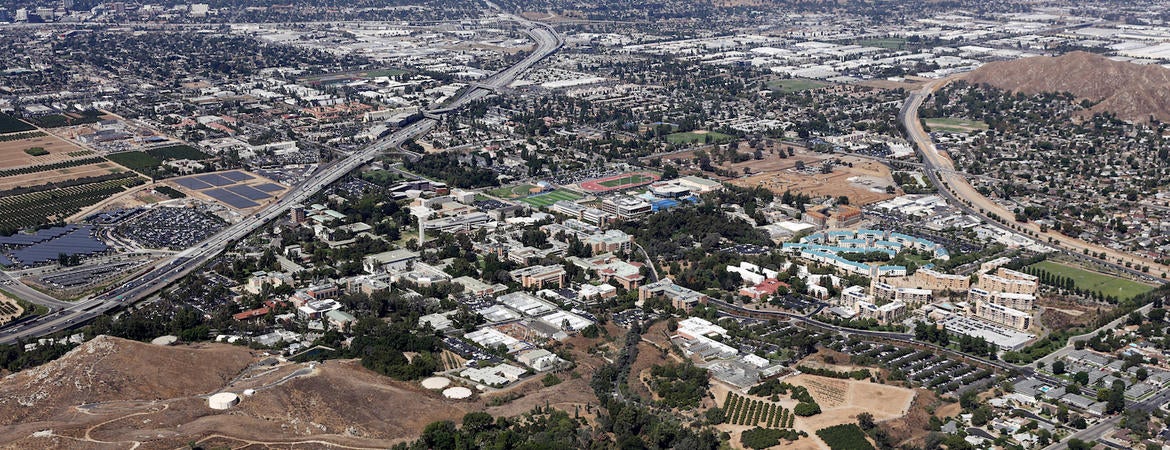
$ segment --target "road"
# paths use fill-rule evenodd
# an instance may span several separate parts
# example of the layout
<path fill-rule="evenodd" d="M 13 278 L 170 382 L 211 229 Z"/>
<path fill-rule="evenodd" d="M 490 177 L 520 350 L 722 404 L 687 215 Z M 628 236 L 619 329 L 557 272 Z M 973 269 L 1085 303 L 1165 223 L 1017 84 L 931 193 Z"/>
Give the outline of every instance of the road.
<path fill-rule="evenodd" d="M 114 309 L 146 299 L 171 283 L 196 270 L 221 253 L 230 245 L 284 214 L 292 205 L 304 203 L 314 195 L 352 171 L 370 162 L 383 153 L 395 151 L 406 141 L 425 134 L 437 126 L 440 122 L 433 118 L 424 118 L 380 139 L 346 158 L 318 168 L 309 179 L 294 187 L 281 199 L 249 217 L 223 230 L 195 247 L 183 251 L 159 263 L 151 270 L 123 285 L 99 295 L 74 303 L 62 302 L 15 282 L 2 287 L 27 300 L 54 308 L 53 312 L 0 330 L 0 344 L 8 344 L 22 340 L 27 340 L 85 323 Z M 519 17 L 510 16 L 537 45 L 534 51 L 522 61 L 463 91 L 457 98 L 440 109 L 426 111 L 428 116 L 435 117 L 455 111 L 470 103 L 481 99 L 512 82 L 523 72 L 561 48 L 564 40 L 547 25 L 535 23 Z"/>
<path fill-rule="evenodd" d="M 952 160 L 937 149 L 928 133 L 924 130 L 920 121 L 918 111 L 925 99 L 952 80 L 949 78 L 928 83 L 919 90 L 912 91 L 899 112 L 899 120 L 907 134 L 907 138 L 913 143 L 926 167 L 926 174 L 938 189 L 939 193 L 956 207 L 972 215 L 986 219 L 987 223 L 1004 231 L 1013 232 L 1010 227 L 992 220 L 990 216 L 995 215 L 1006 221 L 1014 221 L 1015 214 L 981 194 L 969 183 L 962 173 L 955 171 Z M 1085 257 L 1085 249 L 1092 253 L 1094 261 L 1134 275 L 1151 283 L 1163 283 L 1157 277 L 1170 276 L 1170 266 L 1162 265 L 1151 260 L 1074 238 L 1052 231 L 1041 232 L 1039 226 L 1032 222 L 1023 223 L 1013 222 L 1013 226 L 1030 231 L 1032 235 L 1045 240 L 1039 242 L 1048 245 L 1056 244 L 1065 252 Z M 1144 273 L 1123 264 L 1134 266 L 1150 266 L 1150 273 Z M 1095 254 L 1106 254 L 1106 259 L 1095 258 Z"/>

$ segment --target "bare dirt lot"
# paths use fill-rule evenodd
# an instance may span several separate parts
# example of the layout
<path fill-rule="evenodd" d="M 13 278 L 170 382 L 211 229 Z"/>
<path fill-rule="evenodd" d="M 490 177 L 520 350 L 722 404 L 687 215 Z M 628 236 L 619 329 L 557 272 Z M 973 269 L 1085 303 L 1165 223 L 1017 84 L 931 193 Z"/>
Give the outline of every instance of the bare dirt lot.
<path fill-rule="evenodd" d="M 836 165 L 830 174 L 800 172 L 795 169 L 796 161 L 804 161 L 805 166 L 819 163 L 823 160 L 799 153 L 795 156 L 783 159 L 770 156 L 761 162 L 755 161 L 739 164 L 749 164 L 752 171 L 757 174 L 730 180 L 732 184 L 743 187 L 762 186 L 777 193 L 788 191 L 803 193 L 813 196 L 848 196 L 853 205 L 864 205 L 889 199 L 895 196 L 885 193 L 885 187 L 893 185 L 891 173 L 888 167 L 877 162 L 855 157 L 839 157 L 843 163 L 850 163 L 854 166 Z"/>
<path fill-rule="evenodd" d="M 13 141 L 0 142 L 0 169 L 4 169 L 35 165 L 49 164 L 74 159 L 95 156 L 92 154 L 77 156 L 69 156 L 70 152 L 83 152 L 82 148 L 65 140 L 49 135 Z M 42 156 L 32 156 L 24 151 L 33 147 L 39 147 L 50 153 Z"/>

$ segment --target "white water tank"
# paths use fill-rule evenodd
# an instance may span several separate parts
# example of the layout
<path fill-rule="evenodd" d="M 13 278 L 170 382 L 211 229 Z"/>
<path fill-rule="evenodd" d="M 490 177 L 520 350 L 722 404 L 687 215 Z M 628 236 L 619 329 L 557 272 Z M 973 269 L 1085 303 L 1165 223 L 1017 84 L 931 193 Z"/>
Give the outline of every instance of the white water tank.
<path fill-rule="evenodd" d="M 240 400 L 238 395 L 230 392 L 222 392 L 213 395 L 208 399 L 209 407 L 216 410 L 226 410 L 238 404 Z"/>

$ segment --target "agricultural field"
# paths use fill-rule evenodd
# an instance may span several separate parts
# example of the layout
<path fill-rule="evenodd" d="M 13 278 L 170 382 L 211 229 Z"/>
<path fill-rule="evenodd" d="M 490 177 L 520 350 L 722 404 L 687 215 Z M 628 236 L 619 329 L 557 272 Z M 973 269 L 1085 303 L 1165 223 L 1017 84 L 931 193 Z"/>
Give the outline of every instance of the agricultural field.
<path fill-rule="evenodd" d="M 42 116 L 30 119 L 31 122 L 43 128 L 55 128 L 59 127 L 79 125 L 98 122 L 103 120 L 103 112 L 92 110 L 80 114 L 76 113 L 57 114 Z"/>
<path fill-rule="evenodd" d="M 35 130 L 35 127 L 10 115 L 0 113 L 0 134 L 7 133 L 29 131 Z"/>
<path fill-rule="evenodd" d="M 56 163 L 73 159 L 79 157 L 73 155 L 85 150 L 72 143 L 40 132 L 32 132 L 4 135 L 0 137 L 0 169 L 10 169 L 27 166 Z M 28 150 L 39 147 L 39 151 L 29 152 Z"/>
<path fill-rule="evenodd" d="M 84 208 L 102 201 L 109 197 L 125 191 L 126 188 L 144 183 L 142 178 L 125 171 L 120 177 L 81 184 L 0 197 L 0 230 L 9 231 L 62 220 Z"/>
<path fill-rule="evenodd" d="M 874 450 L 874 448 L 858 425 L 850 423 L 838 425 L 822 429 L 816 432 L 817 436 L 829 446 L 831 450 Z"/>
<path fill-rule="evenodd" d="M 531 195 L 533 191 L 537 186 L 530 184 L 519 184 L 521 185 L 507 186 L 498 188 L 488 191 L 489 194 L 493 196 L 505 199 L 515 199 Z"/>
<path fill-rule="evenodd" d="M 956 133 L 967 133 L 972 131 L 985 130 L 989 128 L 988 124 L 982 121 L 954 118 L 928 118 L 924 120 L 928 129 L 932 131 Z"/>
<path fill-rule="evenodd" d="M 582 189 L 589 192 L 606 192 L 630 188 L 647 184 L 657 181 L 661 178 L 660 174 L 649 172 L 633 172 L 580 182 L 578 186 Z"/>
<path fill-rule="evenodd" d="M 567 190 L 560 189 L 555 191 L 540 194 L 521 199 L 520 201 L 536 208 L 545 208 L 561 200 L 572 201 L 582 198 L 582 196 Z"/>
<path fill-rule="evenodd" d="M 729 142 L 735 138 L 726 134 L 715 132 L 699 130 L 701 131 L 681 132 L 666 135 L 666 139 L 669 143 L 677 145 L 690 144 L 712 144 Z"/>
<path fill-rule="evenodd" d="M 797 78 L 781 79 L 771 81 L 767 83 L 767 87 L 773 91 L 780 94 L 786 94 L 821 88 L 830 84 L 828 83 L 814 80 Z"/>
<path fill-rule="evenodd" d="M 129 169 L 142 173 L 148 174 L 153 172 L 161 165 L 162 161 L 147 153 L 140 151 L 130 151 L 128 152 L 114 153 L 107 156 L 107 158 Z"/>
<path fill-rule="evenodd" d="M 145 151 L 147 154 L 163 161 L 184 159 L 193 160 L 202 160 L 210 158 L 211 156 L 190 145 L 182 144 L 154 148 Z"/>
<path fill-rule="evenodd" d="M 764 428 L 792 428 L 795 420 L 795 415 L 788 409 L 775 403 L 756 400 L 744 397 L 729 391 L 723 406 L 725 422 L 734 425 L 741 425 L 756 426 Z"/>
<path fill-rule="evenodd" d="M 1132 298 L 1140 294 L 1151 291 L 1154 287 L 1132 281 L 1082 269 L 1047 260 L 1029 266 L 1029 268 L 1045 271 L 1053 275 L 1072 279 L 1075 287 L 1089 291 L 1097 292 L 1106 296 L 1114 296 L 1122 300 Z"/>

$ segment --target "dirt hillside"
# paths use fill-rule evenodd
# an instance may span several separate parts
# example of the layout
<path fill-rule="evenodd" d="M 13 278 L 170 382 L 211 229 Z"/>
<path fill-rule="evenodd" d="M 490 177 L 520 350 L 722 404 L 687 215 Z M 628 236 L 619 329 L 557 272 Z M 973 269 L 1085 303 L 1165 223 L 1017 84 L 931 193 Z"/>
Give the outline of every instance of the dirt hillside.
<path fill-rule="evenodd" d="M 1091 113 L 1112 112 L 1120 118 L 1137 122 L 1147 122 L 1152 115 L 1161 121 L 1170 121 L 1170 70 L 1156 65 L 1142 65 L 1112 60 L 1100 55 L 1084 52 L 1073 52 L 1057 57 L 1036 57 L 986 64 L 965 77 L 971 84 L 985 84 L 1009 91 L 1031 94 L 1042 92 L 1069 92 L 1081 98 L 1099 102 L 1091 108 Z"/>

